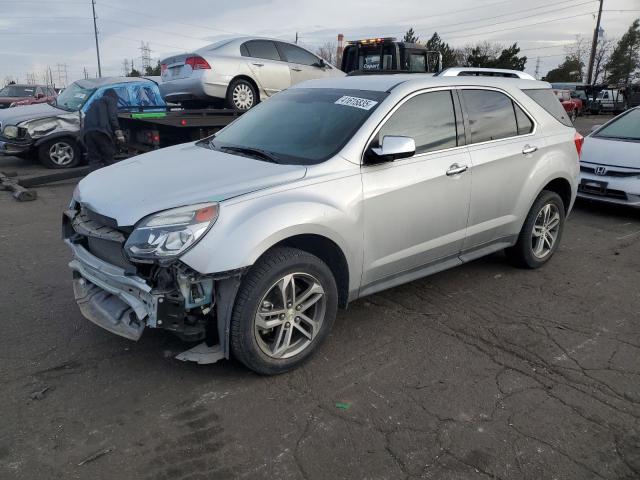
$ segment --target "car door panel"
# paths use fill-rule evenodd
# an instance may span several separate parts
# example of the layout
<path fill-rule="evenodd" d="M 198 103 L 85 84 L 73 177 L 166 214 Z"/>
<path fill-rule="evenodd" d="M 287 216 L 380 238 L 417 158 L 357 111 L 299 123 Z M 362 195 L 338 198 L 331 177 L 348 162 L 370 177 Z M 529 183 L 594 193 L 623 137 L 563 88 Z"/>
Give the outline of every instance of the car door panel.
<path fill-rule="evenodd" d="M 365 251 L 363 284 L 369 284 L 399 273 L 404 272 L 459 253 L 463 245 L 466 230 L 471 184 L 471 171 L 448 177 L 446 173 L 453 164 L 468 165 L 470 161 L 468 152 L 463 148 L 451 152 L 428 154 L 415 158 L 378 166 L 364 166 L 362 175 L 364 198 L 365 232 Z"/>
<path fill-rule="evenodd" d="M 272 95 L 291 86 L 291 76 L 288 64 L 280 59 L 279 53 L 274 42 L 263 40 L 253 40 L 245 43 L 248 56 L 245 57 L 247 65 L 258 85 L 268 96 Z"/>
<path fill-rule="evenodd" d="M 374 165 L 364 165 L 362 169 L 365 226 L 363 280 L 365 286 L 404 274 L 447 258 L 455 258 L 463 246 L 468 218 L 471 185 L 470 158 L 461 134 L 462 126 L 459 112 L 454 114 L 454 97 L 449 89 L 417 94 L 403 102 L 386 120 L 370 145 L 378 145 L 386 135 L 399 135 L 414 138 L 417 154 L 410 158 Z"/>

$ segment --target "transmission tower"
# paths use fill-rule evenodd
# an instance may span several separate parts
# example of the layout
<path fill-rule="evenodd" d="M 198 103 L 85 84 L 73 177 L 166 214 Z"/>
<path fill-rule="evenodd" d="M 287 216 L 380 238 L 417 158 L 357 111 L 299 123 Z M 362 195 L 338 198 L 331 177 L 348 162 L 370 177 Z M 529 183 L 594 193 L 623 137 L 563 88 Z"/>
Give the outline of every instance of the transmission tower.
<path fill-rule="evenodd" d="M 128 59 L 125 58 L 123 61 L 122 68 L 123 68 L 122 72 L 124 77 L 128 76 L 129 72 L 130 72 L 129 68 L 129 64 Z"/>
<path fill-rule="evenodd" d="M 141 73 L 143 76 L 146 72 L 146 70 L 151 68 L 151 50 L 148 43 L 142 42 L 140 47 L 141 55 Z"/>
<path fill-rule="evenodd" d="M 66 64 L 58 64 L 56 65 L 57 69 L 57 72 L 58 84 L 63 87 L 66 87 L 68 82 L 68 78 L 67 69 L 68 65 Z"/>

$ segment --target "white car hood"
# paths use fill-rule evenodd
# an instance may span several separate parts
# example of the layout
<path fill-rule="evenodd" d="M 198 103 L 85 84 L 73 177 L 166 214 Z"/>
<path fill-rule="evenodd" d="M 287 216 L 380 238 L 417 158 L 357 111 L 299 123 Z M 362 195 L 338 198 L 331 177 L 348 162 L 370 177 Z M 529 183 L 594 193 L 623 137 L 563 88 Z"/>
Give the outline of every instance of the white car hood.
<path fill-rule="evenodd" d="M 605 139 L 589 136 L 585 138 L 582 153 L 582 162 L 629 168 L 635 168 L 640 169 L 640 142 L 626 141 L 610 139 Z"/>
<path fill-rule="evenodd" d="M 132 158 L 91 173 L 79 183 L 76 199 L 95 212 L 115 219 L 119 226 L 131 226 L 147 215 L 171 208 L 210 201 L 221 201 L 240 195 L 273 186 L 288 183 L 304 177 L 306 173 L 306 167 L 297 165 L 281 165 L 246 157 L 219 152 L 190 143 L 162 149 Z"/>

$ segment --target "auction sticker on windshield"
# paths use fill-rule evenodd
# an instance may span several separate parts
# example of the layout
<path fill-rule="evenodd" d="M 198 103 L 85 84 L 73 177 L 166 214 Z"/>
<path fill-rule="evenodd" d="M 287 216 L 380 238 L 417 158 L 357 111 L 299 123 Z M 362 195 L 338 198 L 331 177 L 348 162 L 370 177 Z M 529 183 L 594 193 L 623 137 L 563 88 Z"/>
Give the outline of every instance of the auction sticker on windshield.
<path fill-rule="evenodd" d="M 348 96 L 343 96 L 337 100 L 334 104 L 349 106 L 366 110 L 369 110 L 379 102 L 363 98 Z"/>

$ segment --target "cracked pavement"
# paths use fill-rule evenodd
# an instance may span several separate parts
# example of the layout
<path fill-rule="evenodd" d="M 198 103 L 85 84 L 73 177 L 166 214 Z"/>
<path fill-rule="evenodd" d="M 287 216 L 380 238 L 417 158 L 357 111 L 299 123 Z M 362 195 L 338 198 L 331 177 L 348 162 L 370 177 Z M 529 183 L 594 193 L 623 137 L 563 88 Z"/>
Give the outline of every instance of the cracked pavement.
<path fill-rule="evenodd" d="M 205 367 L 173 360 L 185 346 L 167 333 L 148 331 L 137 344 L 111 334 L 82 319 L 73 299 L 68 251 L 60 239 L 59 219 L 75 185 L 70 182 L 39 188 L 36 202 L 17 203 L 6 194 L 0 195 L 0 246 L 2 253 L 0 307 L 3 323 L 0 353 L 0 479 L 69 478 L 194 479 L 253 478 L 304 479 L 640 479 L 640 212 L 579 203 L 567 225 L 561 247 L 549 265 L 535 272 L 513 269 L 501 253 L 358 301 L 339 313 L 332 335 L 311 361 L 296 371 L 277 377 L 259 377 L 232 360 Z M 78 466 L 99 452 L 104 454 Z"/>

